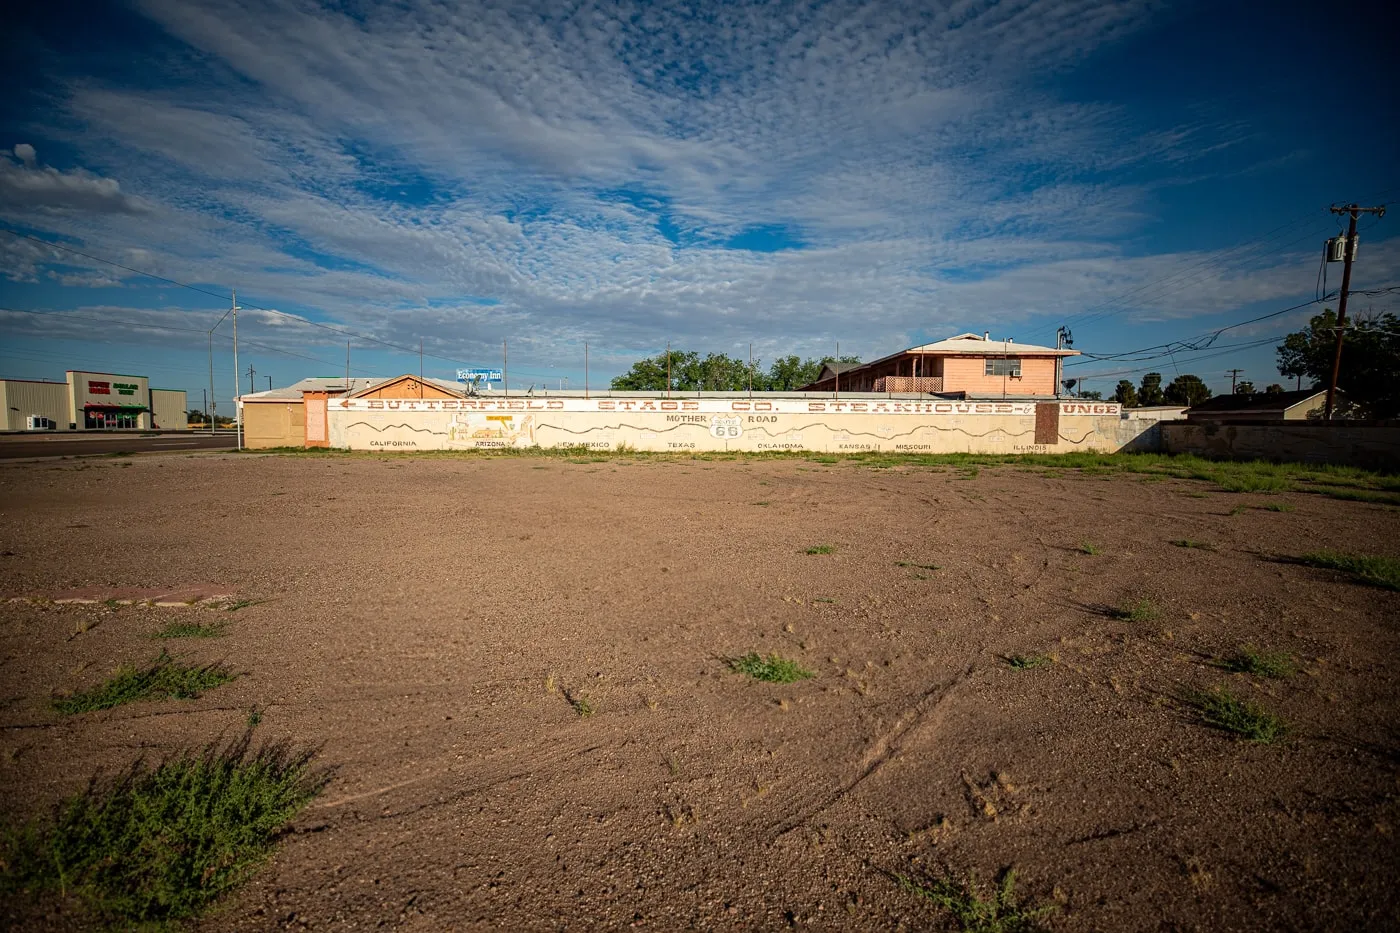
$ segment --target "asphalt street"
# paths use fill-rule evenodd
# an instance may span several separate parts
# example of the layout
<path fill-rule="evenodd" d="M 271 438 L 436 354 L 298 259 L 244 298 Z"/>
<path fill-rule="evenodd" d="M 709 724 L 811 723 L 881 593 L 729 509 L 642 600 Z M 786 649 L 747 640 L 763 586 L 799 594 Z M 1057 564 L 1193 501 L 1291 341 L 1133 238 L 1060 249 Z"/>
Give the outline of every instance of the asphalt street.
<path fill-rule="evenodd" d="M 211 435 L 192 432 L 186 434 L 166 434 L 147 436 L 128 434 L 93 437 L 79 437 L 63 434 L 27 435 L 7 435 L 0 438 L 0 459 L 96 455 L 124 452 L 136 453 L 151 452 L 178 452 L 213 449 L 232 449 L 235 445 L 235 437 L 232 433 Z"/>

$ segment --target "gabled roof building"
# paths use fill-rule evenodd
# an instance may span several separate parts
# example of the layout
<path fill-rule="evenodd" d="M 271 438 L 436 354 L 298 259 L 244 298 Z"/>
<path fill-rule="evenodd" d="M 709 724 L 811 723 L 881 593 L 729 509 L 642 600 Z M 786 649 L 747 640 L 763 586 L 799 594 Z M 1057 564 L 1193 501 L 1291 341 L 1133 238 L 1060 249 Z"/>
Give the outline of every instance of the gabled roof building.
<path fill-rule="evenodd" d="M 816 382 L 803 387 L 803 391 L 824 391 L 930 393 L 959 398 L 1056 397 L 1061 359 L 1079 354 L 1075 350 L 1016 343 L 1012 338 L 993 340 L 989 334 L 964 333 L 946 339 L 900 351 L 867 364 L 826 364 Z"/>

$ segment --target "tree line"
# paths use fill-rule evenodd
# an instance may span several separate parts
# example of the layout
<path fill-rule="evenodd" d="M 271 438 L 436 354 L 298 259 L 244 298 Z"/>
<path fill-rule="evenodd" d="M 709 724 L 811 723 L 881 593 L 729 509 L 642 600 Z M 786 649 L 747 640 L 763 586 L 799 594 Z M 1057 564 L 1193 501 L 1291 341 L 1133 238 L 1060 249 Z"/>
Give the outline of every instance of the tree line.
<path fill-rule="evenodd" d="M 612 389 L 634 391 L 665 391 L 668 387 L 673 391 L 747 391 L 750 387 L 755 391 L 794 391 L 816 381 L 824 365 L 829 363 L 856 364 L 862 362 L 858 356 L 825 357 L 803 359 L 796 355 L 780 356 L 765 370 L 757 359 L 753 363 L 721 353 L 702 355 L 694 351 L 674 350 L 634 362 L 629 371 L 611 380 Z"/>
<path fill-rule="evenodd" d="M 1337 407 L 1341 416 L 1379 419 L 1400 417 L 1400 385 L 1395 378 L 1400 369 L 1400 319 L 1390 313 L 1361 316 L 1347 324 L 1338 387 L 1343 396 Z M 1317 392 L 1325 389 L 1330 379 L 1336 350 L 1337 316 L 1331 308 L 1327 308 L 1311 318 L 1307 328 L 1288 334 L 1276 349 L 1278 373 Z M 1211 390 L 1194 374 L 1182 374 L 1164 388 L 1161 373 L 1146 373 L 1138 386 L 1125 379 L 1119 381 L 1113 398 L 1126 407 L 1165 405 L 1195 406 L 1212 397 Z M 1234 394 L 1246 396 L 1261 394 L 1251 380 L 1237 383 Z M 1282 385 L 1273 382 L 1262 389 L 1262 394 L 1278 394 L 1286 391 Z"/>
<path fill-rule="evenodd" d="M 1400 418 L 1400 318 L 1390 313 L 1360 316 L 1348 323 L 1338 385 L 1344 396 L 1338 410 L 1346 417 Z M 781 356 L 766 367 L 724 354 L 672 350 L 669 354 L 670 390 L 679 391 L 794 391 L 816 381 L 824 364 L 832 363 L 855 364 L 861 362 L 858 356 L 804 358 L 794 355 Z M 1326 308 L 1302 330 L 1288 334 L 1277 349 L 1279 374 L 1316 390 L 1324 389 L 1331 377 L 1337 322 L 1334 310 Z M 1126 379 L 1120 380 L 1112 398 L 1127 407 L 1163 405 L 1196 406 L 1212 397 L 1211 389 L 1196 374 L 1181 374 L 1164 386 L 1161 372 L 1146 373 L 1138 384 Z M 666 391 L 669 355 L 663 353 L 635 362 L 629 371 L 611 380 L 613 389 L 638 391 Z M 1099 392 L 1082 392 L 1082 384 L 1070 378 L 1062 385 L 1072 393 L 1078 384 L 1081 398 L 1099 397 Z M 1260 392 L 1250 380 L 1237 384 L 1235 394 L 1254 395 Z M 1275 382 L 1262 389 L 1263 394 L 1283 393 L 1285 387 Z"/>

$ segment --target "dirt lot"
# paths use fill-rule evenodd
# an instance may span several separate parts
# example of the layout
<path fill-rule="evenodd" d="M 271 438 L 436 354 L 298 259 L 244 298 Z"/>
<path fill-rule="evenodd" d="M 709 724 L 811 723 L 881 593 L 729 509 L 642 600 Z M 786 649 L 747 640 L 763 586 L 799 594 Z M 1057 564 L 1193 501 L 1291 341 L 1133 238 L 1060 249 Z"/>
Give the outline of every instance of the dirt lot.
<path fill-rule="evenodd" d="M 1400 510 L 1315 496 L 1225 494 L 1206 482 L 985 467 L 980 470 L 778 461 L 306 458 L 206 455 L 0 465 L 0 592 L 16 596 L 86 585 L 163 587 L 212 582 L 259 603 L 232 613 L 226 637 L 156 642 L 149 635 L 174 616 L 215 610 L 6 603 L 0 610 L 0 817 L 39 815 L 101 771 L 243 731 L 253 705 L 264 711 L 257 735 L 316 744 L 337 775 L 260 873 L 197 926 L 205 930 L 318 929 L 945 929 L 947 915 L 894 880 L 1016 868 L 1022 894 L 1058 908 L 1046 921 L 1052 930 L 1394 930 L 1400 853 L 1400 595 L 1277 558 L 1320 548 L 1400 556 Z M 118 663 L 151 661 L 164 644 L 186 659 L 228 662 L 241 676 L 193 701 L 147 702 L 60 719 L 50 697 L 100 682 Z M 1264 705 L 1290 724 L 1284 741 L 1256 745 L 1203 725 L 1178 696 L 1219 684 Z M 1209 662 L 1245 643 L 1294 654 L 1302 671 L 1282 681 L 1225 672 Z M 730 672 L 724 660 L 752 650 L 794 658 L 817 674 L 796 684 L 764 684 Z M 0 915 L 41 928 L 70 928 L 76 915 L 9 903 Z M 1157 617 L 1130 621 L 1108 611 L 1145 600 Z M 1040 653 L 1054 663 L 1017 670 L 1003 656 Z"/>

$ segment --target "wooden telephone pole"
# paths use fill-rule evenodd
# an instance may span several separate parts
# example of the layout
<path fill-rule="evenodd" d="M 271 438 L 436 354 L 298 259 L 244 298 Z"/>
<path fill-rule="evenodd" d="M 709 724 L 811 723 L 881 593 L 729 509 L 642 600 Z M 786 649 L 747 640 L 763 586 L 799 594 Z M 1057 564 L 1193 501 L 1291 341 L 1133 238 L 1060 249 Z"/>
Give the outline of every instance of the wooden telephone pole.
<path fill-rule="evenodd" d="M 1386 209 L 1384 205 L 1363 208 L 1354 203 L 1345 207 L 1331 206 L 1330 211 L 1334 214 L 1349 214 L 1349 222 L 1343 251 L 1344 271 L 1339 295 L 1334 358 L 1326 397 L 1324 418 L 1329 421 L 1333 418 L 1337 385 L 1339 377 L 1343 344 L 1346 325 L 1346 312 L 1352 268 L 1357 245 L 1356 236 L 1357 219 L 1359 214 L 1372 213 L 1382 218 Z"/>

